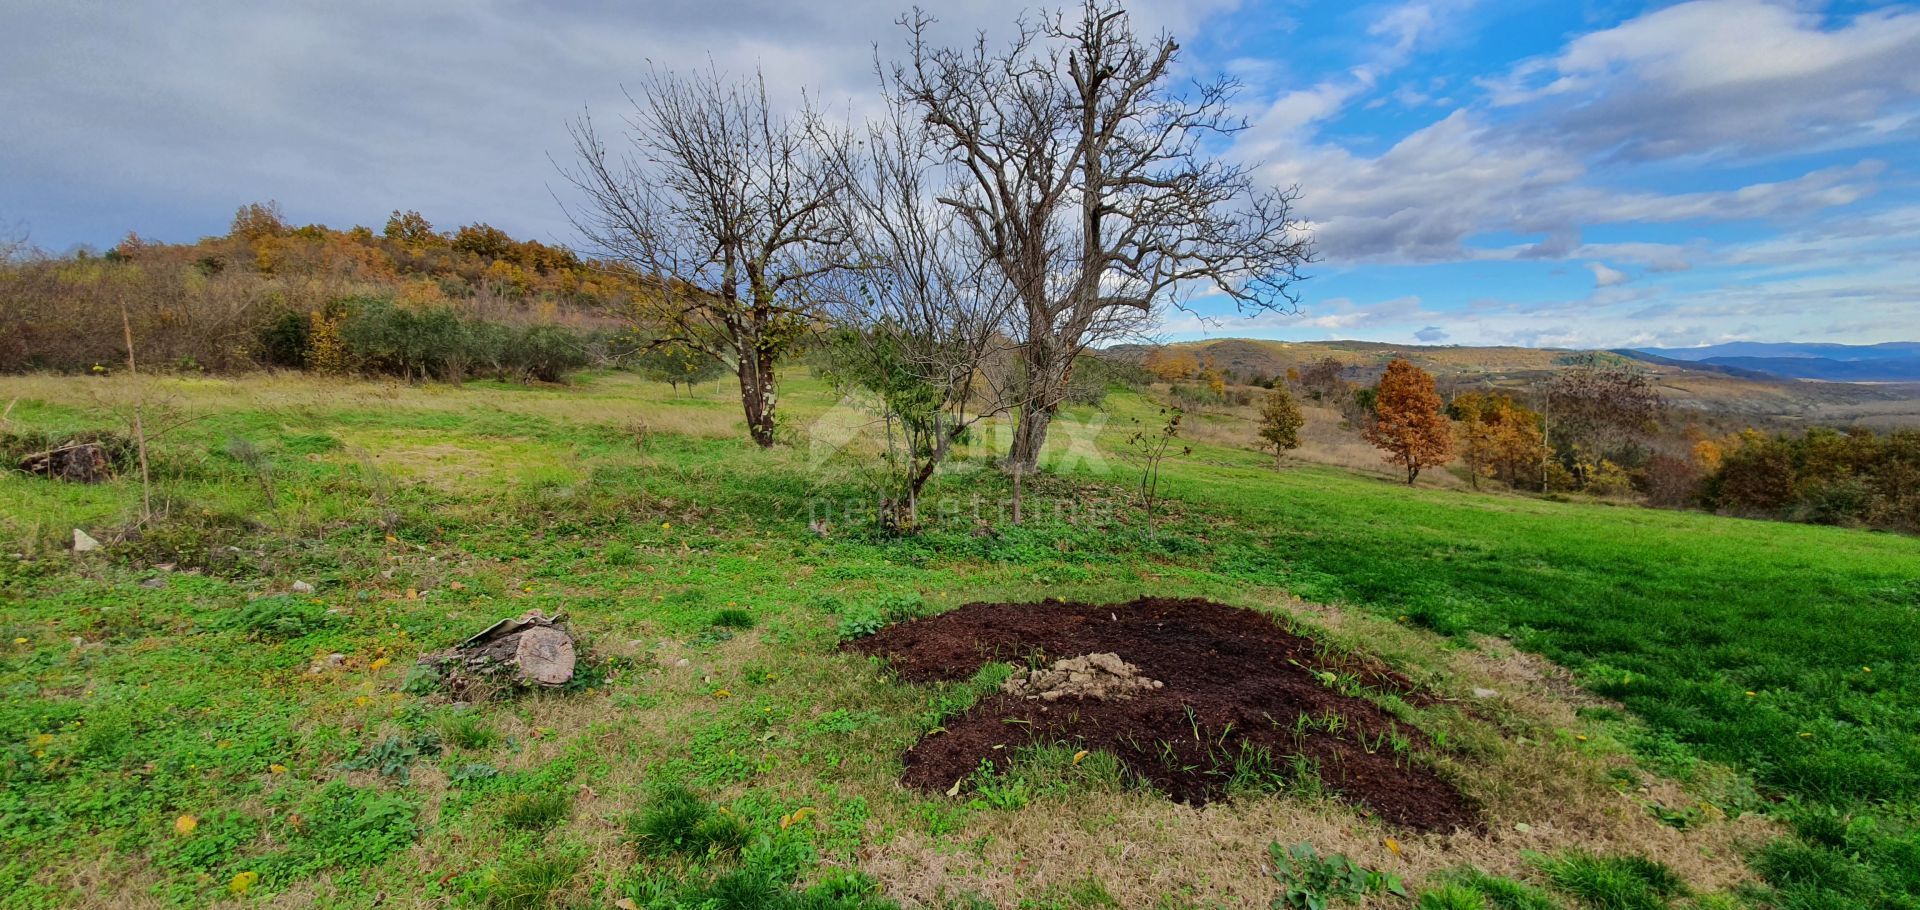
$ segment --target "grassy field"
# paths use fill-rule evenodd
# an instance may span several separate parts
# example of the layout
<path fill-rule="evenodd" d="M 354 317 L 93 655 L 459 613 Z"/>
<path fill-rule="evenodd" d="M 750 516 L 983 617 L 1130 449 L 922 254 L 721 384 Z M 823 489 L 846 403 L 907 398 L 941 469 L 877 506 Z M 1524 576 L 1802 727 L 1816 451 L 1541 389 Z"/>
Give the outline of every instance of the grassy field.
<path fill-rule="evenodd" d="M 1130 499 L 1125 437 L 1156 419 L 1154 404 L 1124 391 L 1056 432 L 1059 469 L 1032 482 L 1023 526 L 998 521 L 1009 491 L 981 462 L 991 437 L 938 483 L 925 532 L 907 539 L 875 537 L 859 519 L 871 452 L 819 427 L 852 425 L 826 388 L 799 374 L 786 383 L 787 446 L 754 451 L 723 388 L 683 397 L 610 373 L 563 388 L 405 386 L 282 378 L 153 380 L 28 377 L 0 380 L 14 426 L 59 431 L 120 425 L 136 400 L 152 427 L 161 522 L 126 540 L 113 539 L 138 513 L 137 481 L 83 487 L 0 474 L 0 907 L 109 906 L 547 907 L 800 906 L 1239 907 L 1287 899 L 1279 848 L 1305 843 L 1399 877 L 1433 907 L 1920 907 L 1920 541 L 1882 534 L 1399 485 L 1326 467 L 1272 470 L 1270 457 L 1211 443 L 1168 465 L 1168 514 L 1150 535 Z M 1143 595 L 1202 596 L 1270 612 L 1340 648 L 1376 654 L 1444 697 L 1425 708 L 1370 692 L 1448 746 L 1433 761 L 1485 810 L 1486 831 L 1417 837 L 1389 830 L 1300 783 L 1198 808 L 1178 806 L 1121 778 L 1111 762 L 1042 749 L 1008 774 L 978 775 L 952 796 L 901 789 L 899 755 L 995 681 L 916 688 L 836 649 L 841 634 L 971 600 L 1122 599 Z M 530 608 L 565 612 L 593 659 L 569 690 L 463 705 L 418 684 L 413 659 Z M 110 543 L 94 555 L 63 551 L 76 526 Z M 1384 891 L 1353 905 L 1410 906 Z"/>

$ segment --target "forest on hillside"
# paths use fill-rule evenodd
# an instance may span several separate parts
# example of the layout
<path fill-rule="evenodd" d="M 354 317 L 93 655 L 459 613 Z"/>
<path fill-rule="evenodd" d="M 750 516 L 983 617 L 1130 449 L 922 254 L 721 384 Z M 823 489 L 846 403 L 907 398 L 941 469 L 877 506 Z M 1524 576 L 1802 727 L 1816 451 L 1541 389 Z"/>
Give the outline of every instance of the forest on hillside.
<path fill-rule="evenodd" d="M 132 234 L 104 254 L 81 251 L 62 257 L 20 248 L 0 262 L 0 371 L 107 372 L 125 368 L 129 337 L 147 368 L 189 372 L 281 368 L 455 380 L 469 376 L 551 380 L 620 350 L 635 300 L 647 292 L 647 280 L 622 264 L 586 259 L 563 247 L 515 238 L 482 222 L 441 232 L 415 211 L 395 211 L 381 230 L 292 224 L 272 202 L 243 205 L 226 233 L 189 243 L 156 243 Z"/>

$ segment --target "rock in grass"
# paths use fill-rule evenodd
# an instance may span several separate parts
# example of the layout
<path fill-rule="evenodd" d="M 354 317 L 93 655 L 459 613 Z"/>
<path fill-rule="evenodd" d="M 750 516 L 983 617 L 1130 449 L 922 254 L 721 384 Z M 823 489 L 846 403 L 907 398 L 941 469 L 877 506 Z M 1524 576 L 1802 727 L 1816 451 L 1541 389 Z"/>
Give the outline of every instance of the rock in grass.
<path fill-rule="evenodd" d="M 315 589 L 313 585 L 303 580 L 295 580 L 290 587 L 291 592 L 297 594 L 310 594 L 314 593 Z"/>
<path fill-rule="evenodd" d="M 74 528 L 73 533 L 73 551 L 77 553 L 97 550 L 101 545 L 98 541 L 79 528 Z"/>

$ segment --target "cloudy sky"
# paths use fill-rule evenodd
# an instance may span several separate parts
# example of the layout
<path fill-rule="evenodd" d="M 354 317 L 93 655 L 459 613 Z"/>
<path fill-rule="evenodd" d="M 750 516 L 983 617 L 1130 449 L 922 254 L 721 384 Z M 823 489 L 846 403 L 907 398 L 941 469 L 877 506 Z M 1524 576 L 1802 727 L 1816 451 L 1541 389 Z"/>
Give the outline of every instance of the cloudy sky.
<path fill-rule="evenodd" d="M 1190 72 L 1237 75 L 1249 128 L 1230 151 L 1275 184 L 1298 184 L 1324 260 L 1303 287 L 1303 314 L 1240 320 L 1198 300 L 1204 320 L 1175 312 L 1164 326 L 1169 337 L 1225 336 L 1578 346 L 1686 345 L 1738 339 L 1866 342 L 1920 339 L 1920 6 L 1897 4 L 1728 0 L 1653 3 L 1606 0 L 1170 0 L 1134 2 L 1135 16 L 1182 37 Z M 566 122 L 583 109 L 617 113 L 621 87 L 649 65 L 765 70 L 776 90 L 858 108 L 871 102 L 872 45 L 893 51 L 903 0 L 640 0 L 567 3 L 452 0 L 286 4 L 44 2 L 0 0 L 0 225 L 51 250 L 110 245 L 128 231 L 168 241 L 221 233 L 240 203 L 273 198 L 297 222 L 380 225 L 392 208 L 416 208 L 442 228 L 483 220 L 525 237 L 573 242 L 554 195 L 564 189 L 549 158 L 567 152 Z M 1030 0 L 931 3 L 951 40 L 1003 29 Z"/>

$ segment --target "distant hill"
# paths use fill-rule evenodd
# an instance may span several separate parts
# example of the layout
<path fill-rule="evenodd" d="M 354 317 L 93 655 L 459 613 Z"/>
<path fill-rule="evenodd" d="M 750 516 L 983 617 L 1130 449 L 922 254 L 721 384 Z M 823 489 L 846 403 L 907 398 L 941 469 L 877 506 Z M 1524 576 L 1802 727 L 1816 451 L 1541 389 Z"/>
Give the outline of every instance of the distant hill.
<path fill-rule="evenodd" d="M 1230 338 L 1156 345 L 1118 345 L 1101 354 L 1140 362 L 1160 346 L 1186 352 L 1224 372 L 1230 382 L 1259 383 L 1329 357 L 1342 363 L 1347 381 L 1372 385 L 1392 358 L 1403 357 L 1435 376 L 1444 391 L 1472 388 L 1499 388 L 1530 396 L 1552 374 L 1587 356 L 1634 362 L 1654 374 L 1656 386 L 1669 401 L 1685 411 L 1726 421 L 1730 426 L 1753 425 L 1789 428 L 1813 422 L 1839 426 L 1862 424 L 1883 428 L 1920 426 L 1920 373 L 1908 372 L 1906 355 L 1920 362 L 1920 344 L 1847 345 L 1725 345 L 1712 348 L 1593 351 L 1500 346 L 1408 345 L 1355 341 L 1294 342 L 1262 339 Z"/>
<path fill-rule="evenodd" d="M 1792 379 L 1812 379 L 1839 382 L 1920 382 L 1920 342 L 1894 342 L 1871 345 L 1846 345 L 1842 344 L 1734 342 L 1693 348 L 1646 348 L 1638 351 L 1667 360 L 1728 367 Z"/>
<path fill-rule="evenodd" d="M 1920 357 L 1920 342 L 1892 342 L 1870 345 L 1853 345 L 1826 343 L 1789 343 L 1732 342 L 1706 346 L 1682 348 L 1639 348 L 1635 350 L 1676 360 L 1699 361 L 1730 357 L 1755 358 L 1817 358 L 1840 361 L 1879 360 Z"/>

